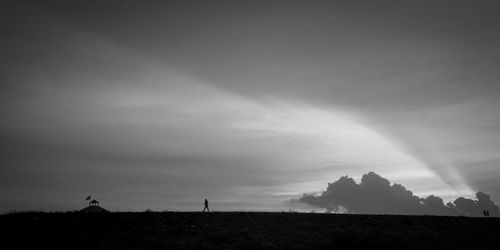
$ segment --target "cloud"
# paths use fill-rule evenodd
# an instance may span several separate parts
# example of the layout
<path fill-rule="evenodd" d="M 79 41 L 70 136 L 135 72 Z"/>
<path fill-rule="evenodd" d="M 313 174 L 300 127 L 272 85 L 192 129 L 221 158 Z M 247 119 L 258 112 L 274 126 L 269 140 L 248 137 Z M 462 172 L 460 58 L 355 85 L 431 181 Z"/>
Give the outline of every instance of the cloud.
<path fill-rule="evenodd" d="M 469 199 L 462 197 L 457 198 L 454 202 L 445 204 L 441 198 L 433 195 L 423 198 L 417 196 L 400 184 L 392 184 L 386 179 L 373 172 L 369 172 L 363 176 L 359 185 L 351 178 L 347 176 L 342 177 L 333 183 L 329 183 L 327 188 L 321 195 L 305 194 L 296 201 L 338 212 L 344 209 L 351 213 L 370 214 L 391 214 L 414 215 L 452 215 L 483 216 L 483 210 L 489 211 L 490 216 L 499 216 L 500 212 L 499 208 L 490 198 L 490 196 L 482 192 L 478 192 L 476 195 L 477 200 Z"/>

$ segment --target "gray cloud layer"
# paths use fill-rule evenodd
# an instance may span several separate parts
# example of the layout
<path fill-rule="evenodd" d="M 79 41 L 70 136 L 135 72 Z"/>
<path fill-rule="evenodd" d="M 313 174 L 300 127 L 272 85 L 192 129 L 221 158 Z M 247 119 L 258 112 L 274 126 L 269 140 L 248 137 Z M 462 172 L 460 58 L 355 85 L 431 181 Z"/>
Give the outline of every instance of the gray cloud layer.
<path fill-rule="evenodd" d="M 0 208 L 15 206 L 37 208 L 39 203 L 50 199 L 55 204 L 44 208 L 59 208 L 58 199 L 74 202 L 76 193 L 98 192 L 107 193 L 109 200 L 125 203 L 126 197 L 159 197 L 160 202 L 141 201 L 161 207 L 168 198 L 196 197 L 207 190 L 212 195 L 234 189 L 238 184 L 267 190 L 269 186 L 317 181 L 335 171 L 356 168 L 351 164 L 328 163 L 321 166 L 311 166 L 312 157 L 304 152 L 311 146 L 299 138 L 292 147 L 277 136 L 236 132 L 227 128 L 231 121 L 254 120 L 263 110 L 244 107 L 233 110 L 231 101 L 224 105 L 211 105 L 225 100 L 226 95 L 213 94 L 198 86 L 212 87 L 253 103 L 264 104 L 272 102 L 303 103 L 316 107 L 353 113 L 368 127 L 398 143 L 399 149 L 414 158 L 459 192 L 462 185 L 485 191 L 500 200 L 499 110 L 500 20 L 498 1 L 219 1 L 43 1 L 6 1 L 1 2 L 0 15 L 0 103 L 1 195 L 9 198 L 0 200 Z M 214 191 L 219 184 L 225 187 Z"/>
<path fill-rule="evenodd" d="M 452 203 L 450 202 L 445 205 L 441 198 L 433 195 L 430 195 L 425 198 L 421 198 L 415 195 L 400 184 L 393 183 L 392 186 L 388 180 L 372 172 L 362 176 L 361 182 L 358 184 L 351 178 L 345 176 L 332 183 L 329 183 L 327 189 L 319 196 L 305 194 L 296 201 L 327 209 L 333 211 L 338 211 L 344 209 L 348 212 L 364 214 L 392 214 L 415 215 L 449 215 L 484 216 L 483 210 L 487 210 L 490 216 L 500 217 L 499 206 L 494 203 L 487 194 L 479 191 L 476 195 L 476 200 L 459 197 Z"/>
<path fill-rule="evenodd" d="M 300 101 L 334 109 L 351 111 L 360 115 L 368 125 L 376 128 L 400 143 L 402 149 L 417 158 L 449 184 L 457 189 L 465 184 L 478 189 L 486 189 L 499 199 L 497 184 L 500 177 L 497 164 L 487 165 L 482 162 L 499 162 L 500 156 L 489 149 L 499 147 L 498 130 L 500 122 L 498 111 L 500 49 L 499 16 L 500 6 L 497 1 L 385 1 L 379 4 L 372 1 L 275 1 L 265 3 L 252 1 L 221 1 L 216 4 L 203 2 L 159 1 L 144 5 L 135 1 L 105 1 L 73 3 L 58 1 L 35 5 L 52 17 L 37 24 L 38 33 L 26 32 L 23 36 L 12 39 L 13 52 L 25 51 L 12 60 L 24 65 L 23 59 L 34 55 L 33 66 L 46 68 L 47 62 L 54 65 L 45 69 L 75 67 L 91 74 L 118 80 L 134 71 L 133 64 L 126 62 L 137 58 L 112 58 L 119 63 L 106 63 L 107 52 L 115 56 L 120 54 L 120 49 L 130 50 L 205 80 L 208 84 L 259 100 Z M 35 48 L 30 44 L 19 50 L 19 40 L 31 39 L 42 44 Z M 57 26 L 62 24 L 73 32 L 67 37 L 61 35 Z M 21 28 L 34 29 L 29 21 L 15 20 Z M 107 41 L 96 48 L 91 47 L 94 36 Z M 77 42 L 76 47 L 68 46 L 67 41 Z M 21 66 L 6 75 L 15 75 Z M 64 50 L 64 56 L 59 55 L 58 50 Z M 12 87 L 15 94 L 19 94 L 16 87 Z"/>

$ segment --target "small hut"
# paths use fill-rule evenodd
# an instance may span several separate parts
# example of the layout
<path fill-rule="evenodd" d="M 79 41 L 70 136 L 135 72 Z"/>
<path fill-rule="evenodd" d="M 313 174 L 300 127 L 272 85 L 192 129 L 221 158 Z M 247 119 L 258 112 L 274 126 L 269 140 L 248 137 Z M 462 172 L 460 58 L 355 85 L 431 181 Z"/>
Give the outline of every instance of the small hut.
<path fill-rule="evenodd" d="M 92 213 L 99 212 L 108 212 L 107 210 L 99 206 L 99 202 L 95 199 L 89 202 L 89 206 L 81 210 L 81 212 L 88 212 Z"/>

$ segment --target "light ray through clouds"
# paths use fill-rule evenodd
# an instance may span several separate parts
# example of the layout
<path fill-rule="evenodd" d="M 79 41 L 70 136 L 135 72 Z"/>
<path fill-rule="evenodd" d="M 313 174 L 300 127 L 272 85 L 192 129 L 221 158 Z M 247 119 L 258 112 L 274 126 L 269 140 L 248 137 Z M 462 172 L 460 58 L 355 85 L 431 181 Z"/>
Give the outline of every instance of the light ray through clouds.
<path fill-rule="evenodd" d="M 229 157 L 229 153 L 235 155 L 249 154 L 259 158 L 274 157 L 272 165 L 265 166 L 276 170 L 293 173 L 297 171 L 316 172 L 308 177 L 311 181 L 303 181 L 295 184 L 285 183 L 274 187 L 277 191 L 265 194 L 280 194 L 297 195 L 305 191 L 318 191 L 329 181 L 337 176 L 348 175 L 359 177 L 368 169 L 389 177 L 396 182 L 404 183 L 413 182 L 408 185 L 416 194 L 439 194 L 447 198 L 473 193 L 463 182 L 460 190 L 455 190 L 417 159 L 399 149 L 396 144 L 385 138 L 372 129 L 356 121 L 355 115 L 331 110 L 325 110 L 306 104 L 280 102 L 276 101 L 259 102 L 216 89 L 210 85 L 197 83 L 194 78 L 182 77 L 170 82 L 180 82 L 184 84 L 165 87 L 161 90 L 146 92 L 142 90 L 114 90 L 103 98 L 119 115 L 115 118 L 127 120 L 121 122 L 156 124 L 163 126 L 179 126 L 186 129 L 182 133 L 189 134 L 198 131 L 217 128 L 209 139 L 201 145 L 213 144 L 207 148 L 199 148 L 194 145 L 186 145 L 193 155 L 201 152 L 215 154 L 220 158 Z M 229 150 L 231 142 L 235 138 L 241 139 L 242 143 L 251 146 L 236 150 Z M 252 190 L 259 187 L 240 186 L 241 198 L 245 199 L 245 188 Z M 163 143 L 163 147 L 173 149 L 168 140 Z M 278 196 L 274 202 L 278 202 L 284 197 Z M 225 138 L 225 134 L 230 134 L 232 138 Z M 269 151 L 262 151 L 257 148 L 264 148 Z M 254 166 L 245 166 L 251 170 Z M 264 171 L 258 168 L 254 171 Z M 252 195 L 257 192 L 247 192 Z"/>

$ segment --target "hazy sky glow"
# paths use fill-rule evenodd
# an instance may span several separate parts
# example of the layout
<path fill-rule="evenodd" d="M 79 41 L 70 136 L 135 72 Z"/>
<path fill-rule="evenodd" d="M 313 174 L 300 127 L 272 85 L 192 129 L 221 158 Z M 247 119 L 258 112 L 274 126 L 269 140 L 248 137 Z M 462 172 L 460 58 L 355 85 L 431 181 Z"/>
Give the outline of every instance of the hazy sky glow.
<path fill-rule="evenodd" d="M 147 4 L 136 1 L 59 1 L 35 2 L 14 1 L 1 4 L 0 89 L 0 165 L 0 211 L 37 209 L 52 210 L 81 209 L 86 195 L 91 194 L 110 210 L 199 210 L 206 196 L 215 210 L 288 210 L 286 201 L 307 192 L 317 192 L 341 176 L 348 175 L 357 179 L 372 170 L 393 182 L 400 183 L 420 196 L 435 194 L 447 200 L 461 196 L 472 197 L 477 190 L 489 193 L 494 201 L 500 202 L 500 84 L 500 29 L 499 4 L 494 1 L 392 1 L 377 3 L 370 1 L 261 1 L 153 1 Z"/>

